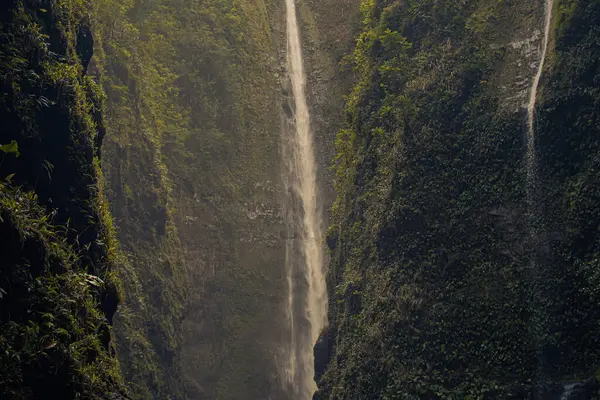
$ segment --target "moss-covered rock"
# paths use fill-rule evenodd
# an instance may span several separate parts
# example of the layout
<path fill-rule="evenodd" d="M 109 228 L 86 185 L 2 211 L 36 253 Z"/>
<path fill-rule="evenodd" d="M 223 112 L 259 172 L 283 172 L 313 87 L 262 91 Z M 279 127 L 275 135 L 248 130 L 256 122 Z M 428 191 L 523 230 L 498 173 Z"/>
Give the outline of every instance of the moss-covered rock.
<path fill-rule="evenodd" d="M 0 268 L 2 317 L 0 327 L 2 377 L 0 397 L 9 399 L 34 398 L 121 398 L 125 396 L 111 342 L 110 324 L 119 300 L 118 283 L 113 271 L 117 259 L 116 241 L 100 181 L 99 148 L 103 132 L 101 111 L 103 95 L 97 84 L 85 74 L 85 65 L 94 49 L 89 34 L 88 3 L 84 1 L 4 1 L 0 7 L 0 120 L 0 144 L 16 143 L 19 152 L 0 153 L 0 199 L 3 260 Z"/>
<path fill-rule="evenodd" d="M 526 111 L 523 105 L 536 68 L 540 39 L 543 3 L 476 1 L 363 1 L 364 27 L 353 57 L 359 80 L 348 100 L 348 122 L 337 141 L 337 195 L 328 242 L 333 251 L 328 276 L 333 355 L 320 383 L 319 399 L 508 398 L 560 398 L 564 383 L 593 377 L 600 361 L 599 308 L 596 300 L 598 260 L 597 169 L 597 108 L 598 70 L 596 44 L 600 2 L 556 1 L 550 52 L 537 105 L 536 138 L 540 177 L 535 214 L 541 221 L 532 219 L 526 175 Z M 595 396 L 596 386 L 592 383 L 586 395 Z"/>
<path fill-rule="evenodd" d="M 40 206 L 35 193 L 21 191 L 2 183 L 0 187 L 0 239 L 3 246 L 3 261 L 0 270 L 0 311 L 0 396 L 4 399 L 31 399 L 62 398 L 117 399 L 126 398 L 122 386 L 119 369 L 110 340 L 110 328 L 106 316 L 100 309 L 99 300 L 110 292 L 110 283 L 86 271 L 85 264 L 68 243 L 63 226 L 52 225 L 53 221 Z"/>

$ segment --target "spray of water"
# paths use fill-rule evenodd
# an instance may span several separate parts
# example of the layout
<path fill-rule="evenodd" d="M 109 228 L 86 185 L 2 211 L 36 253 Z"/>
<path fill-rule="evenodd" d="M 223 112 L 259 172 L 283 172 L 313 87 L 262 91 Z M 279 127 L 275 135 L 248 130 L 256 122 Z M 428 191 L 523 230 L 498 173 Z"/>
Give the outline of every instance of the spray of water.
<path fill-rule="evenodd" d="M 293 131 L 284 145 L 284 161 L 287 165 L 286 184 L 297 204 L 292 210 L 291 220 L 295 225 L 290 230 L 297 238 L 289 242 L 287 249 L 288 313 L 290 340 L 287 357 L 286 380 L 294 399 L 302 400 L 311 399 L 316 387 L 314 380 L 314 364 L 313 347 L 327 322 L 327 300 L 324 273 L 323 233 L 321 209 L 318 196 L 317 167 L 310 124 L 310 116 L 306 96 L 306 79 L 304 70 L 300 34 L 297 21 L 295 0 L 286 0 L 286 5 L 288 70 L 294 104 Z"/>

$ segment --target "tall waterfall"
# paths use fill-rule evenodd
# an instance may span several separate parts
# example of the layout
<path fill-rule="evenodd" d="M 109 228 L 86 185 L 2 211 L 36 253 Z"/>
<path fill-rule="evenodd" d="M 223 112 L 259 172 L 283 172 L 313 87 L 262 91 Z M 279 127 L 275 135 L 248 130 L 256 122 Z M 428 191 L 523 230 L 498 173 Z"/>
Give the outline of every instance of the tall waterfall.
<path fill-rule="evenodd" d="M 287 62 L 293 100 L 291 107 L 294 111 L 288 125 L 290 129 L 284 143 L 284 162 L 287 166 L 285 180 L 289 195 L 287 215 L 289 235 L 286 264 L 288 284 L 288 314 L 290 341 L 286 357 L 286 377 L 288 389 L 294 400 L 310 400 L 317 387 L 314 381 L 314 364 L 313 347 L 327 322 L 327 301 L 324 266 L 322 215 L 317 182 L 317 167 L 310 124 L 310 118 L 305 91 L 306 79 L 303 63 L 300 34 L 297 21 L 295 0 L 286 0 L 287 38 Z"/>

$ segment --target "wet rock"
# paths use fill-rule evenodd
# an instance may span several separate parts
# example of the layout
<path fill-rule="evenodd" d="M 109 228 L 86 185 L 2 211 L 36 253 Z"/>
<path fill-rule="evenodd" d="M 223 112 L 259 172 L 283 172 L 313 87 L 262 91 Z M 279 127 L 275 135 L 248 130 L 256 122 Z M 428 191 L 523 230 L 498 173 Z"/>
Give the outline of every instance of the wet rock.
<path fill-rule="evenodd" d="M 600 385 L 597 380 L 593 379 L 586 382 L 581 382 L 571 383 L 563 386 L 563 390 L 559 400 L 590 400 L 599 398 Z"/>
<path fill-rule="evenodd" d="M 87 70 L 89 64 L 93 55 L 94 45 L 94 40 L 89 26 L 83 24 L 79 29 L 77 37 L 76 46 L 76 51 L 82 65 L 84 75 Z"/>
<path fill-rule="evenodd" d="M 337 248 L 337 243 L 338 239 L 337 235 L 330 234 L 332 235 L 326 235 L 326 243 L 329 249 L 333 251 L 334 250 Z"/>
<path fill-rule="evenodd" d="M 315 381 L 318 382 L 326 370 L 330 362 L 332 356 L 334 343 L 334 335 L 332 327 L 326 327 L 321 333 L 314 347 L 314 357 Z"/>

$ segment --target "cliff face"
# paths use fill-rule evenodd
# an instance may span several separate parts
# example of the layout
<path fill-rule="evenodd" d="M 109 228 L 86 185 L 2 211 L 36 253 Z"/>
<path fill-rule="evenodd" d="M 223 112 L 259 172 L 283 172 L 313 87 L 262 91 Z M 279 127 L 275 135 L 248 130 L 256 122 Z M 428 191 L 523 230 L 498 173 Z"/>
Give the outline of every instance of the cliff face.
<path fill-rule="evenodd" d="M 108 132 L 104 166 L 120 239 L 131 260 L 123 275 L 127 299 L 117 320 L 119 351 L 126 376 L 136 393 L 143 398 L 264 398 L 277 392 L 275 359 L 282 332 L 278 328 L 282 310 L 284 246 L 282 242 L 279 161 L 280 116 L 279 111 L 278 62 L 269 25 L 272 4 L 240 1 L 177 2 L 167 1 L 120 6 L 114 1 L 99 2 L 97 27 L 103 51 L 94 62 L 108 96 Z"/>
<path fill-rule="evenodd" d="M 600 1 L 554 1 L 548 51 L 535 107 L 534 154 L 536 171 L 528 158 L 526 105 L 540 58 L 544 29 L 544 1 L 405 1 L 363 1 L 364 26 L 353 56 L 359 79 L 348 101 L 348 120 L 337 141 L 336 199 L 328 241 L 333 256 L 329 265 L 330 327 L 317 349 L 318 360 L 330 361 L 319 384 L 318 399 L 433 398 L 528 398 L 533 394 L 547 399 L 576 396 L 562 383 L 593 378 L 598 370 L 600 308 L 597 301 L 598 245 L 598 151 L 598 27 Z M 597 388 L 594 382 L 582 386 L 577 398 L 592 398 Z"/>
<path fill-rule="evenodd" d="M 284 266 L 286 234 L 282 209 L 284 197 L 281 162 L 281 133 L 286 113 L 285 27 L 284 2 L 209 1 L 198 4 L 182 1 L 139 2 L 125 5 L 109 0 L 96 2 L 94 28 L 100 49 L 88 68 L 100 77 L 107 96 L 107 135 L 103 165 L 119 238 L 130 262 L 120 271 L 126 294 L 116 324 L 118 349 L 125 375 L 134 391 L 143 398 L 219 398 L 246 399 L 283 398 L 278 361 L 285 343 L 284 310 L 286 287 Z M 319 3 L 302 4 L 307 30 L 306 49 L 313 49 L 315 70 L 311 72 L 311 97 L 323 150 L 320 156 L 321 169 L 326 172 L 332 152 L 332 139 L 339 126 L 343 106 L 337 64 L 350 45 L 350 25 L 333 23 L 320 11 L 334 9 Z M 324 38 L 336 30 L 339 40 L 331 48 Z M 330 184 L 330 177 L 323 181 L 324 188 Z M 351 12 L 357 13 L 357 1 Z"/>
<path fill-rule="evenodd" d="M 335 199 L 334 182 L 334 172 L 330 168 L 335 155 L 334 145 L 336 133 L 344 126 L 345 116 L 344 112 L 345 106 L 344 97 L 350 92 L 357 76 L 347 58 L 352 51 L 354 43 L 360 32 L 360 0 L 334 1 L 330 0 L 318 1 L 299 1 L 299 19 L 304 50 L 303 54 L 307 76 L 307 94 L 310 107 L 316 154 L 320 170 L 322 203 L 326 212 L 324 226 L 328 226 L 328 211 Z"/>
<path fill-rule="evenodd" d="M 86 9 L 90 5 L 82 1 L 48 1 L 4 1 L 0 7 L 0 144 L 0 233 L 3 257 L 0 267 L 0 395 L 2 399 L 88 398 L 124 398 L 124 393 L 111 342 L 111 323 L 118 304 L 117 281 L 113 272 L 116 261 L 116 244 L 100 181 L 99 152 L 104 131 L 101 110 L 103 98 L 97 84 L 84 73 L 94 50 Z"/>

